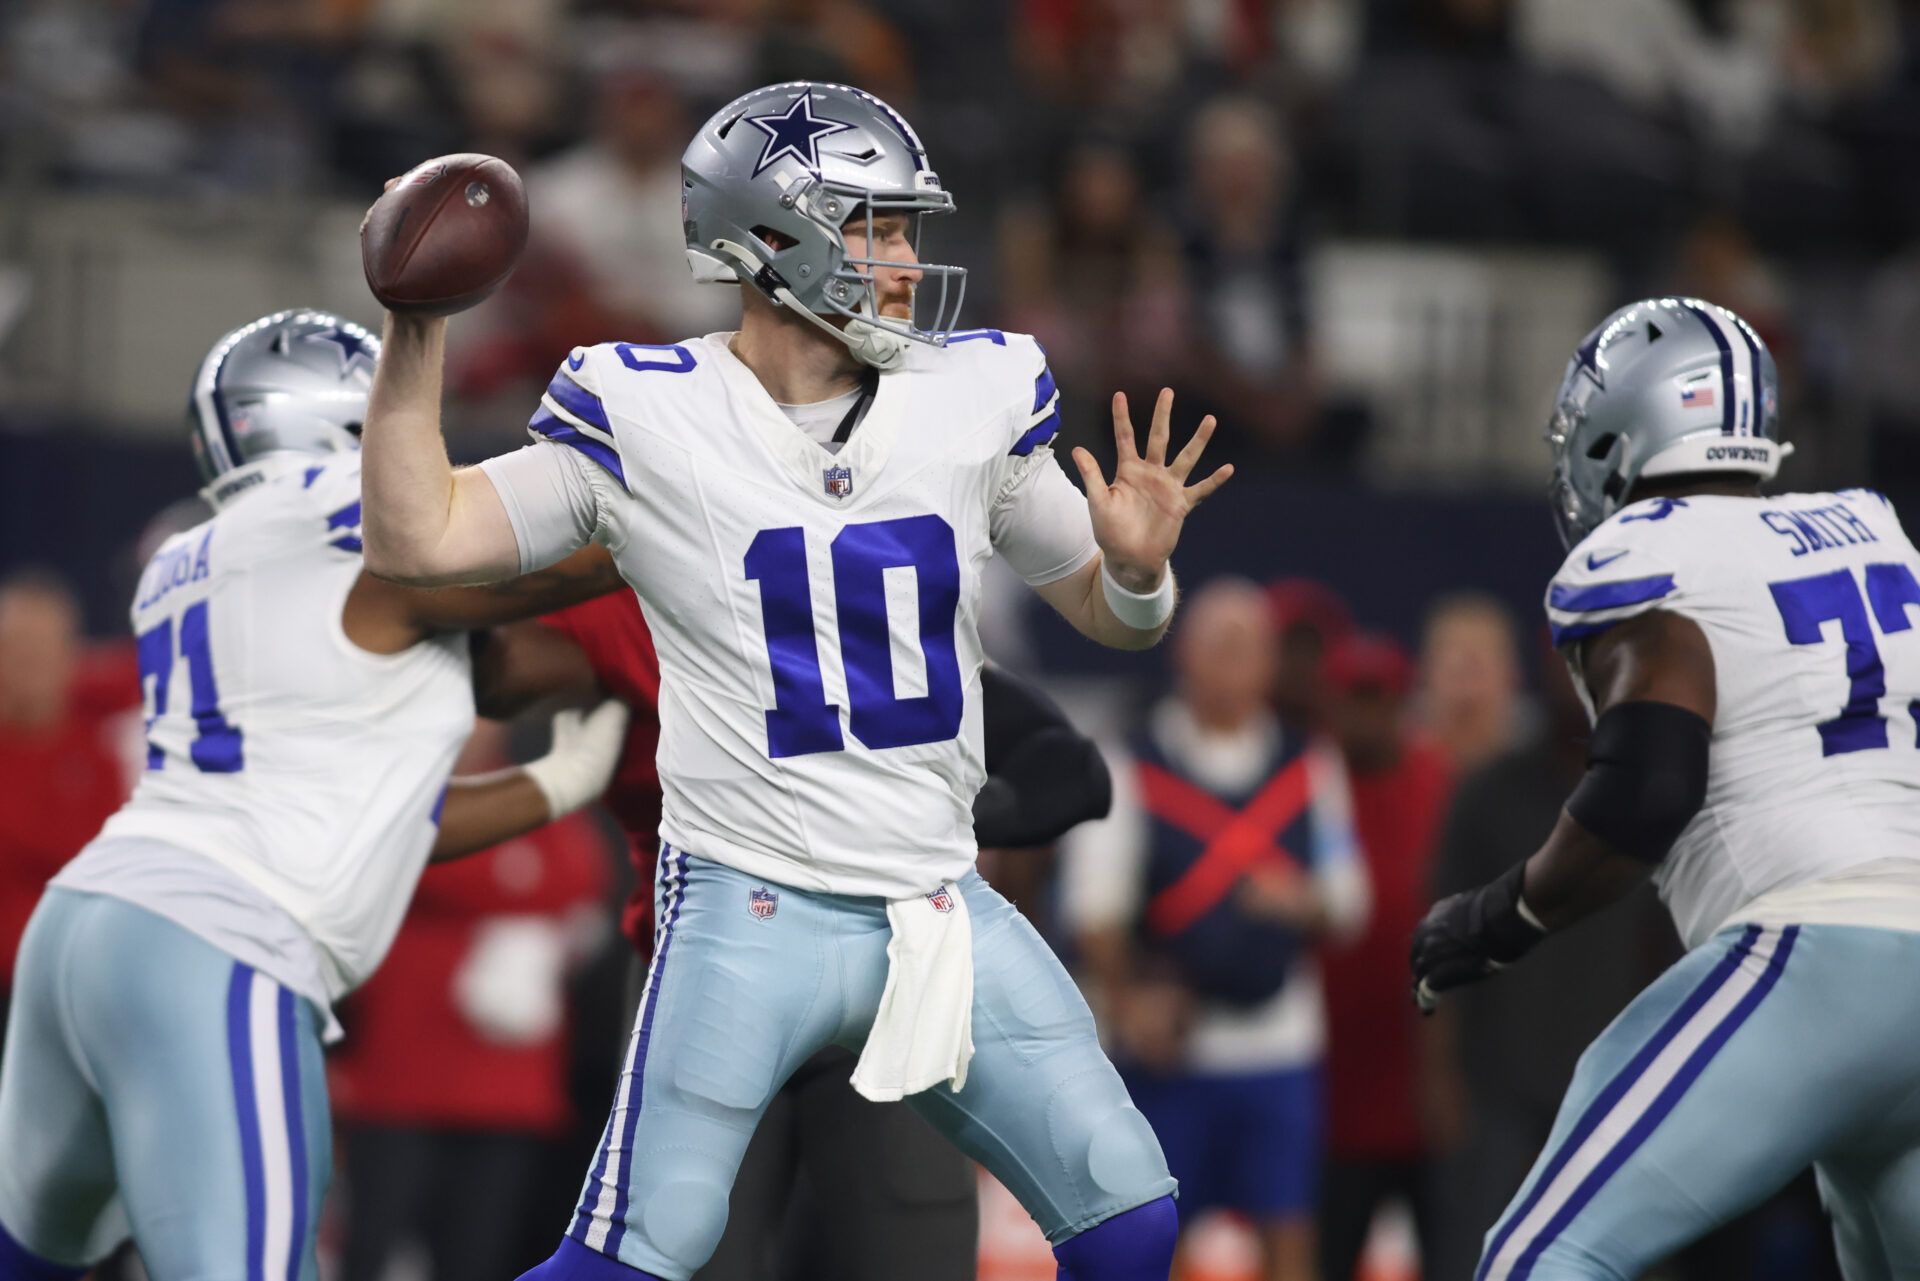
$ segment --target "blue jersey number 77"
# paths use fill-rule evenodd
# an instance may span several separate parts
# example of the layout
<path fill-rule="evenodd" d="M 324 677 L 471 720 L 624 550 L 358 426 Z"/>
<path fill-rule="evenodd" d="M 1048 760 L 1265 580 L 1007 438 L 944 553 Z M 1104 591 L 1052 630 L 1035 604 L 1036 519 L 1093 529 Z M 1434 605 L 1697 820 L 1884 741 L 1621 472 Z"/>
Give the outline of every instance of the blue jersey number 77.
<path fill-rule="evenodd" d="M 1887 719 L 1879 709 L 1887 691 L 1886 676 L 1873 624 L 1884 636 L 1908 630 L 1913 626 L 1907 607 L 1920 605 L 1920 581 L 1906 563 L 1888 562 L 1865 566 L 1865 592 L 1850 570 L 1844 569 L 1768 585 L 1790 643 L 1797 645 L 1821 643 L 1824 623 L 1838 621 L 1846 647 L 1846 665 L 1850 683 L 1849 696 L 1838 717 L 1818 725 L 1824 756 L 1889 748 Z M 1920 723 L 1919 700 L 1909 706 Z"/>

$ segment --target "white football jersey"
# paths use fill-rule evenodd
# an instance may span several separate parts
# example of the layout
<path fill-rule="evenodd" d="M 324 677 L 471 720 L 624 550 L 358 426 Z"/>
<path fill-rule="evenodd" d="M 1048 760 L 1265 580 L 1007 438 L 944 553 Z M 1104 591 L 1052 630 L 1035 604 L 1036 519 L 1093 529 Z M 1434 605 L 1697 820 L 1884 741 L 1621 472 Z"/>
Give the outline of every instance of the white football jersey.
<path fill-rule="evenodd" d="M 1910 859 L 1920 871 L 1920 630 L 1920 558 L 1886 499 L 1870 490 L 1754 497 L 1704 496 L 1640 501 L 1621 510 L 1574 549 L 1550 587 L 1546 603 L 1556 644 L 1564 646 L 1649 610 L 1671 611 L 1697 622 L 1712 648 L 1718 685 L 1707 798 L 1658 871 L 1660 889 L 1690 947 L 1735 918 L 1759 897 L 1833 878 L 1872 863 Z M 1588 697 L 1577 667 L 1577 649 L 1567 649 L 1583 699 Z"/>
<path fill-rule="evenodd" d="M 879 376 L 871 408 L 836 454 L 798 430 L 720 334 L 657 348 L 614 343 L 576 350 L 555 377 L 530 428 L 543 443 L 486 464 L 520 538 L 523 566 L 541 566 L 591 535 L 608 546 L 639 598 L 659 653 L 663 840 L 758 877 L 807 889 L 901 899 L 960 877 L 976 859 L 970 805 L 984 777 L 977 622 L 981 570 L 998 549 L 1030 583 L 1045 584 L 1078 570 L 1096 554 L 1084 498 L 1067 480 L 1048 446 L 1060 423 L 1053 378 L 1032 338 L 983 329 L 955 335 L 944 348 L 913 347 L 903 368 Z"/>
<path fill-rule="evenodd" d="M 143 573 L 132 609 L 148 721 L 146 770 L 129 801 L 104 827 L 102 838 L 147 837 L 216 861 L 268 897 L 310 933 L 319 950 L 330 997 L 338 998 L 373 971 L 392 941 L 434 841 L 441 798 L 475 715 L 466 635 L 432 637 L 394 656 L 375 655 L 349 642 L 342 627 L 343 603 L 361 571 L 360 456 L 348 453 L 312 466 L 267 466 L 263 482 L 234 498 L 207 522 L 166 540 Z"/>

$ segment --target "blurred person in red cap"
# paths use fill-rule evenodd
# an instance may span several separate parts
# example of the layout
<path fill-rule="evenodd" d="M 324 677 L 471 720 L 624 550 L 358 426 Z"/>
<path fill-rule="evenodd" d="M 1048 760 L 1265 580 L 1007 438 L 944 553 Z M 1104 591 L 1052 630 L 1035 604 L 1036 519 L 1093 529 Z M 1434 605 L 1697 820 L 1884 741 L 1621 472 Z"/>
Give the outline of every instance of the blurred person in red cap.
<path fill-rule="evenodd" d="M 1279 645 L 1272 703 L 1283 720 L 1315 729 L 1324 724 L 1326 691 L 1322 670 L 1327 651 L 1353 631 L 1351 612 L 1343 599 L 1329 586 L 1306 577 L 1273 580 L 1265 587 L 1273 627 Z"/>
<path fill-rule="evenodd" d="M 0 581 L 0 797 L 8 820 L 0 828 L 0 1028 L 3 1020 L 20 938 L 48 880 L 99 831 L 130 790 L 130 778 L 116 742 L 118 722 L 140 703 L 137 661 L 129 645 L 89 647 L 81 635 L 80 606 L 65 581 L 47 570 L 25 570 Z"/>
<path fill-rule="evenodd" d="M 567 1092 L 571 1029 L 565 998 L 568 973 L 605 935 L 603 903 L 610 883 L 605 845 L 589 818 L 575 814 L 480 853 L 426 872 L 385 964 L 350 1000 L 342 1014 L 351 1036 L 329 1059 L 328 1080 L 343 1143 L 348 1204 L 341 1274 L 345 1281 L 378 1281 L 409 1240 L 424 1248 L 428 1281 L 469 1277 L 538 1262 L 543 1250 L 515 1262 L 513 1252 L 525 1236 L 521 1214 L 547 1145 L 565 1134 L 573 1118 Z M 506 727 L 481 720 L 455 768 L 471 775 L 506 764 Z"/>
<path fill-rule="evenodd" d="M 1412 1211 L 1425 1259 L 1432 1254 L 1431 1156 L 1435 1146 L 1426 1109 L 1420 1019 L 1407 997 L 1404 972 L 1407 942 L 1428 905 L 1431 864 L 1452 786 L 1452 772 L 1444 756 L 1409 725 L 1408 705 L 1415 678 L 1413 662 L 1399 645 L 1384 636 L 1359 632 L 1336 641 L 1326 656 L 1324 675 L 1331 694 L 1330 728 L 1346 760 L 1353 796 L 1354 821 L 1372 892 L 1373 910 L 1364 935 L 1328 946 L 1324 954 L 1328 1020 L 1328 1158 L 1320 1228 L 1321 1281 L 1352 1281 L 1376 1213 L 1386 1202 L 1403 1201 Z"/>
<path fill-rule="evenodd" d="M 1525 732 L 1525 708 L 1522 701 L 1522 674 L 1515 621 L 1507 607 L 1494 597 L 1478 593 L 1463 593 L 1444 597 L 1428 612 L 1423 631 L 1420 661 L 1422 717 L 1425 729 L 1462 776 L 1501 755 Z"/>
<path fill-rule="evenodd" d="M 1264 1281 L 1305 1281 L 1317 1275 L 1314 1221 L 1321 1163 L 1326 1010 L 1314 941 L 1354 936 L 1366 923 L 1366 871 L 1355 847 L 1346 769 L 1333 743 L 1276 715 L 1271 706 L 1278 645 L 1268 593 L 1244 580 L 1216 579 L 1191 595 L 1175 642 L 1176 692 L 1156 706 L 1123 761 L 1116 761 L 1113 814 L 1070 835 L 1065 846 L 1062 911 L 1079 940 L 1096 1006 L 1136 1104 L 1162 1139 L 1188 1224 L 1212 1208 L 1248 1217 L 1259 1237 Z"/>

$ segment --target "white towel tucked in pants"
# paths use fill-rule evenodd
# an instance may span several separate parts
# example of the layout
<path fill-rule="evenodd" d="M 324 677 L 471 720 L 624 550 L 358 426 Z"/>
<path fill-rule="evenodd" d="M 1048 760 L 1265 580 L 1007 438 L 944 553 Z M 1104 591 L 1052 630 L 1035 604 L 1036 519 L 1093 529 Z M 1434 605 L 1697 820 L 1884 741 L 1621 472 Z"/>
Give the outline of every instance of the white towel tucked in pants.
<path fill-rule="evenodd" d="M 971 929 L 966 903 L 956 885 L 944 884 L 927 895 L 889 902 L 888 975 L 876 1017 L 850 1082 L 860 1095 L 877 1102 L 891 1102 L 947 1081 L 956 1092 L 963 1087 L 974 1046 L 971 1030 L 974 977 Z"/>

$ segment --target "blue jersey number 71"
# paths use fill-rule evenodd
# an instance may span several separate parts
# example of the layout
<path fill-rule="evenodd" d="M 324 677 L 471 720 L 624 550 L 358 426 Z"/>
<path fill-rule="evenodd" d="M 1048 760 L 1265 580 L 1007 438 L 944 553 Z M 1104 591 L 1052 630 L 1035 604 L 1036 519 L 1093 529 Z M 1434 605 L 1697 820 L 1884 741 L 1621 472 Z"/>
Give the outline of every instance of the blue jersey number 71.
<path fill-rule="evenodd" d="M 187 608 L 181 616 L 178 636 L 180 655 L 187 660 L 192 713 L 197 731 L 190 747 L 190 759 L 200 771 L 210 773 L 236 773 L 244 767 L 242 731 L 228 723 L 219 707 L 219 695 L 209 643 L 208 602 L 202 599 Z M 142 687 L 152 680 L 147 729 L 169 710 L 171 676 L 175 665 L 175 621 L 169 616 L 136 637 Z M 147 767 L 156 770 L 164 767 L 165 753 L 149 739 Z"/>

